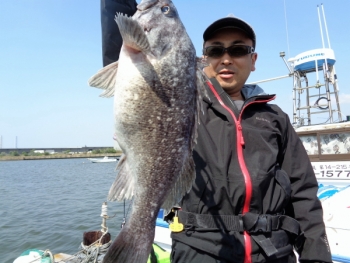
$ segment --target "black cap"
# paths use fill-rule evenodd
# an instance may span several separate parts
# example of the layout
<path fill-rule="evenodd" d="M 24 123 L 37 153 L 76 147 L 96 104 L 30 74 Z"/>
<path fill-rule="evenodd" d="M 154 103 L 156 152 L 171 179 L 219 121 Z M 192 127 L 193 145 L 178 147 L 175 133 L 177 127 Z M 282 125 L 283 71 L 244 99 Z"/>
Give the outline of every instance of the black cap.
<path fill-rule="evenodd" d="M 236 28 L 243 31 L 253 42 L 253 46 L 255 49 L 256 43 L 256 36 L 254 31 L 250 25 L 244 21 L 238 18 L 234 17 L 226 17 L 216 21 L 210 25 L 208 27 L 204 32 L 203 34 L 203 38 L 204 42 L 210 39 L 213 35 L 215 33 L 219 30 L 226 28 Z"/>

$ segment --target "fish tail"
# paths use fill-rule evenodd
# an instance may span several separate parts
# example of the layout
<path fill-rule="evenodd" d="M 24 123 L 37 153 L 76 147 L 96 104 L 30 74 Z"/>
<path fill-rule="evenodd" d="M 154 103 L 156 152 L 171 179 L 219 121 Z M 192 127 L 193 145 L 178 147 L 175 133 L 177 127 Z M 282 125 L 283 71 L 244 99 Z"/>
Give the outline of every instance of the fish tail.
<path fill-rule="evenodd" d="M 150 254 L 152 246 L 153 238 L 150 238 L 150 233 L 138 233 L 140 235 L 130 234 L 128 230 L 127 225 L 125 225 L 111 246 L 108 250 L 103 259 L 102 263 L 146 263 Z"/>

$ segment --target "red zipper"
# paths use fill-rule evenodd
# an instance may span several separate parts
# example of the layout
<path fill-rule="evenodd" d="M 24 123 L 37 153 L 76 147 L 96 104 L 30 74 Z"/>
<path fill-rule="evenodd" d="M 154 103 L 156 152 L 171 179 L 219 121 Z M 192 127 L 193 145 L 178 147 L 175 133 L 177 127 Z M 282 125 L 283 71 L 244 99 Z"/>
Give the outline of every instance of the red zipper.
<path fill-rule="evenodd" d="M 219 95 L 211 83 L 207 82 L 208 85 L 215 96 L 224 109 L 228 111 L 233 119 L 236 125 L 237 143 L 237 152 L 239 164 L 244 177 L 245 185 L 245 190 L 246 194 L 242 214 L 249 212 L 250 205 L 252 194 L 252 185 L 251 178 L 244 159 L 243 151 L 243 147 L 245 143 L 244 140 L 242 128 L 241 123 L 241 119 L 243 110 L 249 105 L 255 103 L 264 103 L 269 101 L 273 99 L 266 100 L 262 100 L 258 102 L 251 102 L 244 106 L 241 111 L 238 120 L 236 118 L 234 114 L 230 108 L 224 103 Z M 252 263 L 251 257 L 252 245 L 250 236 L 248 232 L 244 231 L 245 252 L 245 256 L 244 263 Z"/>

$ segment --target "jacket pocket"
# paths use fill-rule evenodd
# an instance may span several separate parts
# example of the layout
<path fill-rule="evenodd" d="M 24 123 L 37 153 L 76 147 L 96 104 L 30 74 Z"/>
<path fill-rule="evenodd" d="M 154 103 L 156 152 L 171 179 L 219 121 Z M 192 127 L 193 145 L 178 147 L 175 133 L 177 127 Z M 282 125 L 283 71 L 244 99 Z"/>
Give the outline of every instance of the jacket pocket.
<path fill-rule="evenodd" d="M 272 214 L 270 215 L 278 214 L 282 214 L 290 201 L 291 197 L 291 185 L 288 176 L 286 172 L 278 168 L 277 168 L 270 172 L 270 176 L 267 176 L 264 180 L 259 182 L 260 186 L 259 192 L 262 196 L 262 206 L 263 208 L 261 212 L 265 214 Z"/>

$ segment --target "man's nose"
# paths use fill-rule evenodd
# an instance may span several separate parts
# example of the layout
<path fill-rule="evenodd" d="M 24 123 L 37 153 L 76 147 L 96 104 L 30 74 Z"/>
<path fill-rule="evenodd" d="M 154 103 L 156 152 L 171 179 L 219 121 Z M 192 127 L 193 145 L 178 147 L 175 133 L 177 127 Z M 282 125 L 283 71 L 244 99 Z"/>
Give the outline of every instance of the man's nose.
<path fill-rule="evenodd" d="M 233 64 L 232 63 L 232 58 L 233 57 L 229 56 L 230 55 L 226 52 L 225 51 L 221 59 L 221 63 L 225 65 Z"/>

